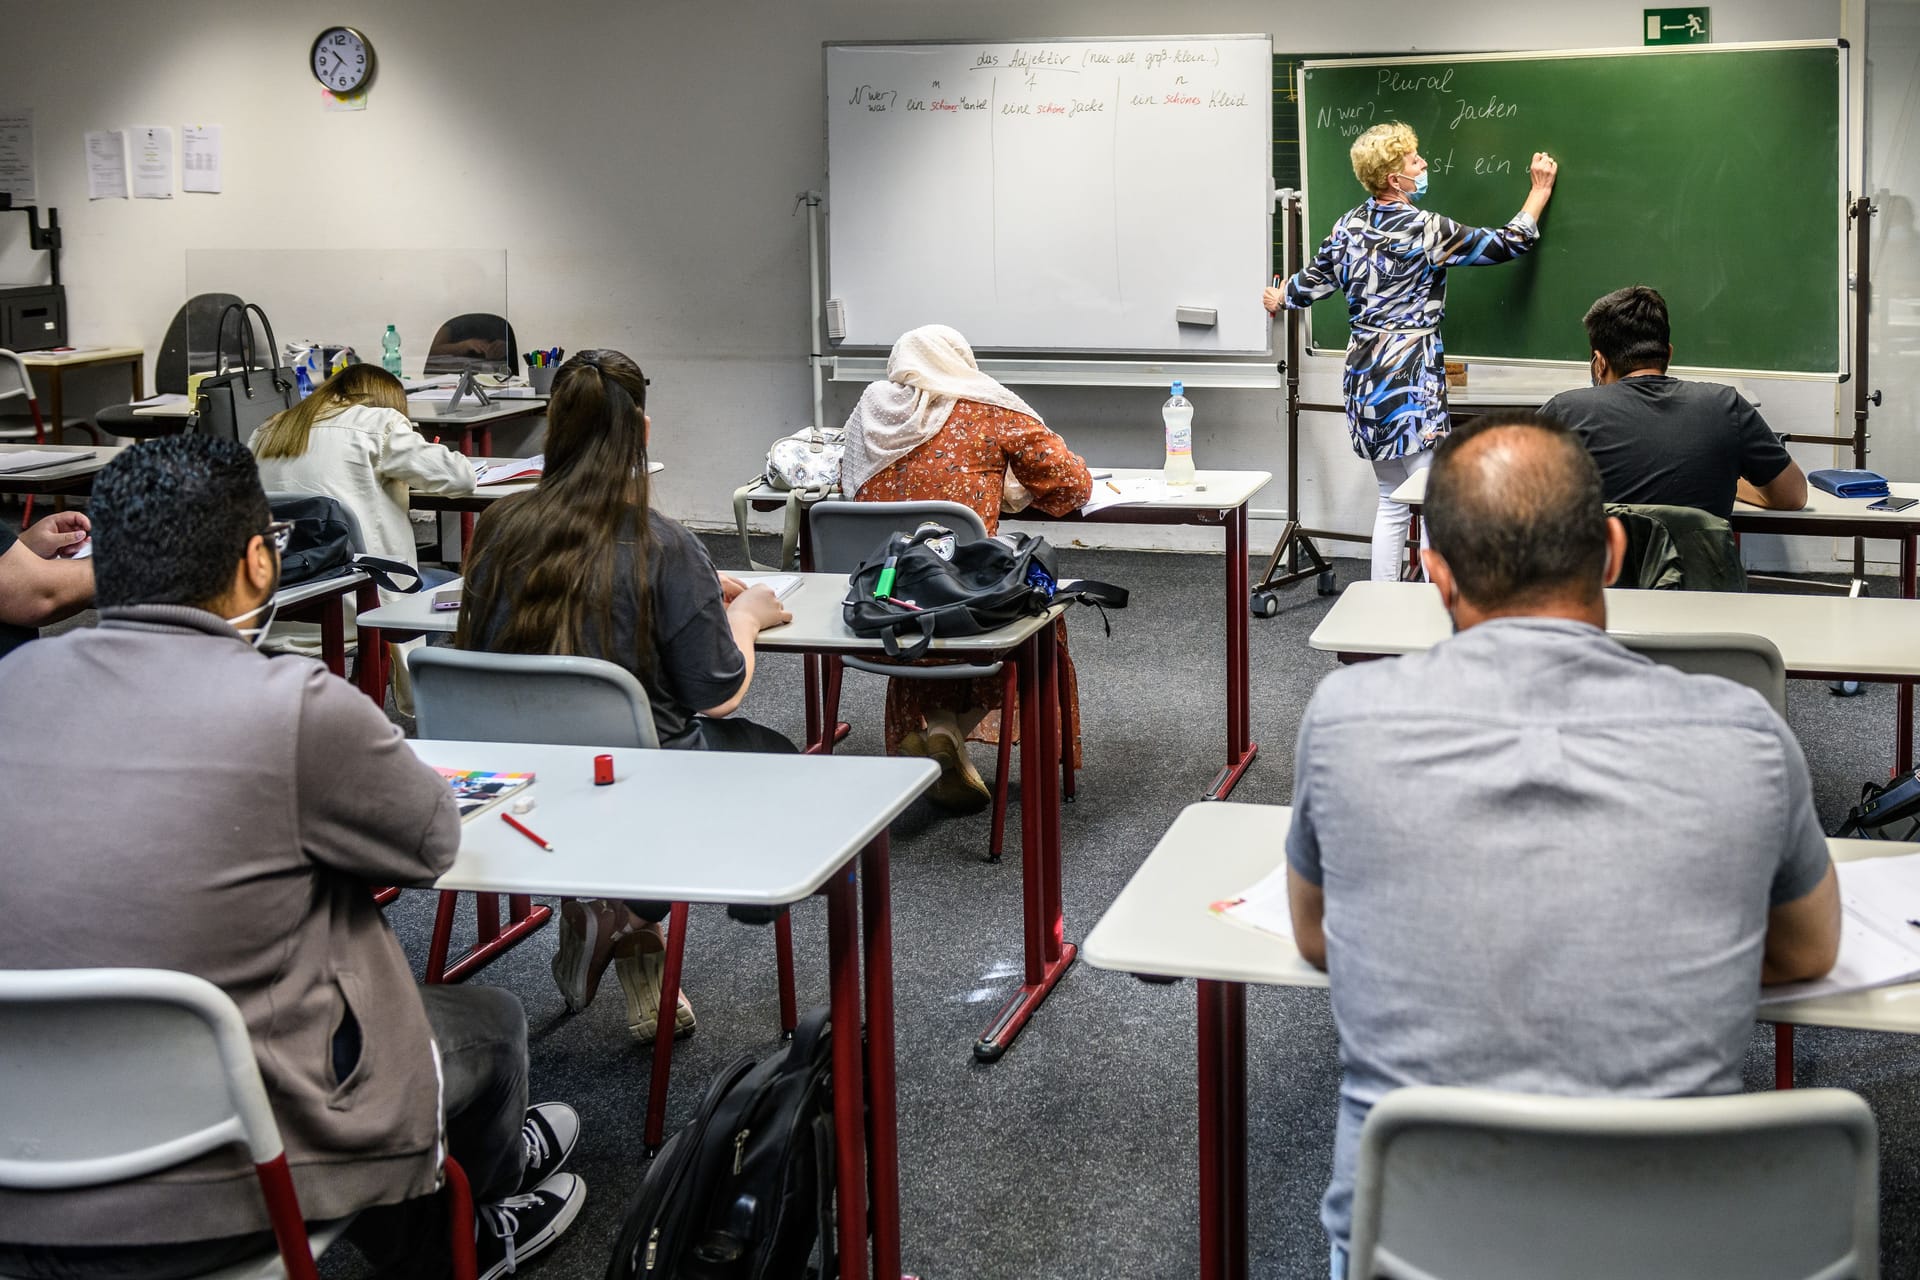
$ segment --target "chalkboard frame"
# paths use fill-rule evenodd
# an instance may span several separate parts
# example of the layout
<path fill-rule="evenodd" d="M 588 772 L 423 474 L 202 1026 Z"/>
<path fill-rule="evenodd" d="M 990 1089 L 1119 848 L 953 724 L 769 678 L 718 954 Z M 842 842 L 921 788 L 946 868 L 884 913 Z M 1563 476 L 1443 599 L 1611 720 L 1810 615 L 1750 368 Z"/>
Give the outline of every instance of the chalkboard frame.
<path fill-rule="evenodd" d="M 1853 362 L 1853 308 L 1850 304 L 1849 271 L 1850 204 L 1856 187 L 1852 176 L 1851 49 L 1845 38 L 1657 47 L 1626 47 L 1417 54 L 1375 58 L 1300 58 L 1295 74 L 1318 68 L 1348 68 L 1625 57 L 1695 57 L 1777 50 L 1815 49 L 1836 50 L 1837 123 L 1836 156 L 1837 171 L 1835 225 L 1836 369 L 1797 371 L 1674 364 L 1676 371 L 1723 377 L 1758 378 L 1840 383 L 1850 379 Z M 1308 94 L 1303 83 L 1296 93 L 1298 134 L 1302 154 L 1301 173 L 1302 223 L 1309 241 L 1301 247 L 1303 263 L 1313 252 L 1312 184 L 1307 164 Z M 1504 366 L 1578 370 L 1583 362 L 1481 354 L 1466 350 L 1448 349 L 1448 360 Z M 1346 346 L 1328 347 L 1314 342 L 1311 308 L 1302 318 L 1308 355 L 1344 358 Z"/>
<path fill-rule="evenodd" d="M 834 50 L 928 46 L 1002 45 L 1012 43 L 1075 44 L 1224 41 L 1265 41 L 1271 59 L 1275 40 L 1272 32 L 1200 33 L 1153 33 L 1133 35 L 1042 35 L 1011 37 L 941 37 L 898 39 L 848 39 L 821 42 L 822 135 L 826 174 L 822 236 L 814 250 L 820 257 L 822 306 L 832 295 L 832 146 L 827 119 L 832 107 L 830 59 Z M 1205 349 L 1153 347 L 1027 347 L 972 344 L 978 357 L 1019 360 L 1058 356 L 1078 360 L 1102 356 L 1120 362 L 1150 361 L 1157 365 L 1234 366 L 1247 361 L 1272 361 L 1278 352 L 1277 327 L 1270 330 L 1266 347 Z M 1272 217 L 1277 207 L 1273 170 L 1274 113 L 1265 111 L 1267 144 L 1262 150 L 1266 164 L 1261 195 Z M 888 346 L 829 338 L 825 345 L 832 353 L 855 358 L 888 351 Z M 1266 271 L 1250 281 L 1249 292 L 1254 295 L 1268 278 Z"/>

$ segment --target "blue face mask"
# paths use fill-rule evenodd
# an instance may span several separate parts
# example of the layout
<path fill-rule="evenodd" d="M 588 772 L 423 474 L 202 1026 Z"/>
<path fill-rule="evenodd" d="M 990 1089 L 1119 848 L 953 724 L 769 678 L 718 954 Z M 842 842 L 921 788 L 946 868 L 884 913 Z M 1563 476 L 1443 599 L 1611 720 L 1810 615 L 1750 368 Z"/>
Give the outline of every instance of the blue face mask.
<path fill-rule="evenodd" d="M 1423 170 L 1417 178 L 1413 190 L 1407 194 L 1409 199 L 1416 202 L 1420 200 L 1427 194 L 1429 171 Z"/>

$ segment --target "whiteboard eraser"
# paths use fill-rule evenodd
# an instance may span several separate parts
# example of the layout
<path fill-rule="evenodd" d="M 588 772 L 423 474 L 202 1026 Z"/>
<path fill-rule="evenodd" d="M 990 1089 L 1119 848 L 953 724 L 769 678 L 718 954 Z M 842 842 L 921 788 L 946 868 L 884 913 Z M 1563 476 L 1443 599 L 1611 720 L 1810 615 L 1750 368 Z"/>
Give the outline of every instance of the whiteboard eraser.
<path fill-rule="evenodd" d="M 847 332 L 844 301 L 837 299 L 830 299 L 826 304 L 826 317 L 829 339 L 836 341 L 844 340 Z"/>
<path fill-rule="evenodd" d="M 1212 328 L 1217 325 L 1218 311 L 1214 308 L 1188 307 L 1176 307 L 1176 320 L 1179 325 L 1207 328 Z"/>

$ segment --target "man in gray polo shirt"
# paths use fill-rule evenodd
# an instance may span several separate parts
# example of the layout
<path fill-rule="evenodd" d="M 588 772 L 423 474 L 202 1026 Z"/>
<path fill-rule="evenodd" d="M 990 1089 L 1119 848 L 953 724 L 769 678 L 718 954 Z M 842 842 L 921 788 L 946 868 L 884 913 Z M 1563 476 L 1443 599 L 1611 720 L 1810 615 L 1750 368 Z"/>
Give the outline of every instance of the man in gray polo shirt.
<path fill-rule="evenodd" d="M 1839 940 L 1838 894 L 1802 755 L 1791 732 L 1757 692 L 1717 677 L 1689 676 L 1634 655 L 1606 636 L 1603 587 L 1620 572 L 1626 534 L 1603 514 L 1599 473 L 1578 440 L 1558 425 L 1527 417 L 1485 420 L 1454 433 L 1438 452 L 1428 487 L 1426 573 L 1446 604 L 1458 634 L 1427 652 L 1334 672 L 1312 698 L 1299 734 L 1288 857 L 1292 919 L 1301 953 L 1328 971 L 1345 1072 L 1323 1223 L 1334 1245 L 1333 1275 L 1342 1275 L 1360 1130 L 1370 1107 L 1397 1086 L 1467 1085 L 1545 1094 L 1655 1097 L 1738 1092 L 1761 984 L 1819 976 L 1832 966 Z"/>

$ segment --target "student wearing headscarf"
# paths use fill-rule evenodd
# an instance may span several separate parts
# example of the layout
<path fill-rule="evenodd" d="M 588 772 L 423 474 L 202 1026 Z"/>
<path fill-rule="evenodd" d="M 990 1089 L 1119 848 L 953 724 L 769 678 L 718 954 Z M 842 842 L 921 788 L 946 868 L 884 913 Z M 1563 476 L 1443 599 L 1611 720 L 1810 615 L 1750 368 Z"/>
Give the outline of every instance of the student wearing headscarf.
<path fill-rule="evenodd" d="M 862 501 L 954 501 L 977 511 L 990 534 L 996 532 L 1002 510 L 1017 511 L 1029 506 L 1059 517 L 1080 508 L 1092 494 L 1087 467 L 1021 398 L 979 369 L 969 344 L 951 327 L 932 325 L 913 330 L 899 338 L 890 355 L 887 380 L 870 383 L 848 420 L 841 474 L 842 490 Z M 943 773 L 931 794 L 942 806 L 971 813 L 987 806 L 992 793 L 967 756 L 967 740 L 997 744 L 1003 727 L 1017 734 L 1018 716 L 1003 715 L 999 681 L 891 680 L 886 700 L 886 740 L 889 753 L 931 756 Z M 1062 628 L 1060 635 L 1059 666 L 1075 766 L 1080 758 L 1077 687 Z"/>

